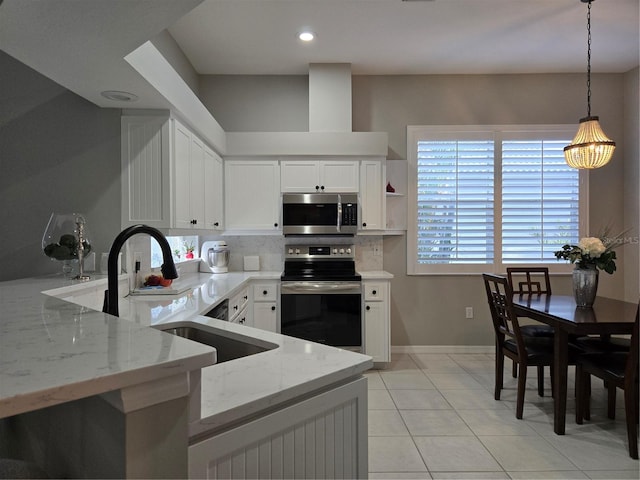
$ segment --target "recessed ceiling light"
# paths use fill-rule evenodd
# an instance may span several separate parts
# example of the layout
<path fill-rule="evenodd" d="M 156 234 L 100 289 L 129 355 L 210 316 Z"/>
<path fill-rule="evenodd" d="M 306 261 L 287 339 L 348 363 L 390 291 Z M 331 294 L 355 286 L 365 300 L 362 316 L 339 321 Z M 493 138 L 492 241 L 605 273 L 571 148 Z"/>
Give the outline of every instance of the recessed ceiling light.
<path fill-rule="evenodd" d="M 136 95 L 128 92 L 120 91 L 104 91 L 100 94 L 105 98 L 116 101 L 129 102 L 136 101 L 139 97 Z"/>
<path fill-rule="evenodd" d="M 301 41 L 308 42 L 312 41 L 315 37 L 314 33 L 310 31 L 302 31 L 298 33 L 298 37 Z"/>

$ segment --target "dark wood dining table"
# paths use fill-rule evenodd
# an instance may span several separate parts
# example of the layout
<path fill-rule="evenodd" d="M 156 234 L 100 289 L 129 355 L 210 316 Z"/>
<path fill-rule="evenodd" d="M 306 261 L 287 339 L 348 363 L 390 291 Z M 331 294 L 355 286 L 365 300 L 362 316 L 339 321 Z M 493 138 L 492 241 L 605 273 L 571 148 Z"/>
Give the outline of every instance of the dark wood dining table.
<path fill-rule="evenodd" d="M 597 335 L 630 334 L 636 317 L 637 304 L 604 297 L 597 297 L 592 308 L 577 307 L 573 296 L 557 295 L 538 295 L 516 294 L 513 298 L 514 313 L 519 317 L 528 317 L 553 327 L 554 331 L 554 430 L 557 435 L 564 435 L 565 431 L 566 414 L 569 335 Z"/>

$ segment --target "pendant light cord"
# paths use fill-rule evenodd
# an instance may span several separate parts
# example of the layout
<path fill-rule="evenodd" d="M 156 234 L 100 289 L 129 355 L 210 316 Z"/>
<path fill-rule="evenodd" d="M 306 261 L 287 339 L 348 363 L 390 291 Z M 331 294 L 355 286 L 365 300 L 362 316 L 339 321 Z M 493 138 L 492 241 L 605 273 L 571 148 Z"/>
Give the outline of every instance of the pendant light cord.
<path fill-rule="evenodd" d="M 590 103 L 591 97 L 591 6 L 592 0 L 588 0 L 587 28 L 588 36 L 587 43 L 588 47 L 587 54 L 587 107 L 588 105 L 587 117 L 591 117 L 591 107 Z"/>

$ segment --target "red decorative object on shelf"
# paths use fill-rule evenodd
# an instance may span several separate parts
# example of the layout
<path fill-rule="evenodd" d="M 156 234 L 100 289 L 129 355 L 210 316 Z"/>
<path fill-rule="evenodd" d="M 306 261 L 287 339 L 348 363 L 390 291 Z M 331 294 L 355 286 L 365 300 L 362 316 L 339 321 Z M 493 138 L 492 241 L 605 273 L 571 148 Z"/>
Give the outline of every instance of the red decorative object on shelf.
<path fill-rule="evenodd" d="M 393 193 L 395 193 L 395 189 L 388 181 L 386 188 L 386 192 Z"/>

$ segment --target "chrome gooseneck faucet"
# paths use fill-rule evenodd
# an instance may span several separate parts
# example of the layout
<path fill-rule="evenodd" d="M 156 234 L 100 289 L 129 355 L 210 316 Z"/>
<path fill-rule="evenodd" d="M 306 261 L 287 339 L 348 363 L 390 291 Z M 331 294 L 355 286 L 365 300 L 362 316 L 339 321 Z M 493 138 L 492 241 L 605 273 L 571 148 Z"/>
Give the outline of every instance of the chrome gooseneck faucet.
<path fill-rule="evenodd" d="M 174 279 L 178 277 L 170 246 L 164 235 L 158 230 L 152 227 L 145 225 L 134 225 L 122 231 L 115 239 L 110 250 L 108 260 L 108 288 L 105 292 L 104 302 L 102 312 L 110 314 L 114 316 L 119 316 L 118 293 L 118 281 L 117 262 L 120 251 L 126 240 L 135 235 L 141 233 L 147 234 L 156 239 L 160 246 L 163 256 L 163 264 L 160 268 L 165 279 Z"/>

